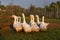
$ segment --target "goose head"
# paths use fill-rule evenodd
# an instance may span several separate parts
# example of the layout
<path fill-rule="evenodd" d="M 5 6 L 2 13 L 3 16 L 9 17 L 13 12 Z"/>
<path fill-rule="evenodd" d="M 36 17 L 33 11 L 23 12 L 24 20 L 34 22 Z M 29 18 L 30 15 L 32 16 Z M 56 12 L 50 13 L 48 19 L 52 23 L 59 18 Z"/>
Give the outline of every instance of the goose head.
<path fill-rule="evenodd" d="M 18 23 L 18 17 L 16 15 L 12 15 L 12 16 L 14 19 L 14 24 Z"/>
<path fill-rule="evenodd" d="M 35 17 L 31 14 L 30 17 L 33 18 Z"/>
<path fill-rule="evenodd" d="M 30 16 L 31 20 L 33 17 L 32 13 Z"/>
<path fill-rule="evenodd" d="M 12 17 L 16 17 L 16 15 L 12 15 Z"/>
<path fill-rule="evenodd" d="M 30 15 L 31 21 L 31 23 L 34 23 L 34 15 Z"/>
<path fill-rule="evenodd" d="M 12 17 L 15 17 L 17 15 L 12 15 Z"/>
<path fill-rule="evenodd" d="M 31 23 L 33 19 L 31 14 L 30 17 Z"/>
<path fill-rule="evenodd" d="M 25 17 L 24 13 L 22 13 L 22 16 Z"/>
<path fill-rule="evenodd" d="M 40 18 L 38 17 L 40 16 L 36 15 L 37 18 Z"/>
<path fill-rule="evenodd" d="M 30 15 L 31 20 L 35 19 L 34 18 L 34 16 L 32 15 Z"/>

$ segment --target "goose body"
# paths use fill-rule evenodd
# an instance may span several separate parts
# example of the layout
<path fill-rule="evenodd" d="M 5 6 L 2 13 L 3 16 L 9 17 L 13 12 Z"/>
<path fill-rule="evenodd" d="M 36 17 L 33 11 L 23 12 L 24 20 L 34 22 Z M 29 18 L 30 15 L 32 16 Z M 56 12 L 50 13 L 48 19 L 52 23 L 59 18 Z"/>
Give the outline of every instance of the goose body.
<path fill-rule="evenodd" d="M 14 19 L 13 27 L 17 32 L 22 30 L 22 26 L 21 25 L 19 20 L 18 22 L 18 17 L 14 15 L 12 16 Z"/>
<path fill-rule="evenodd" d="M 44 15 L 42 18 L 42 21 L 40 25 L 40 28 L 42 31 L 46 31 L 47 29 L 47 27 L 49 23 L 45 23 L 44 20 Z"/>
<path fill-rule="evenodd" d="M 30 25 L 26 23 L 25 18 L 24 12 L 23 14 L 22 12 L 23 19 L 23 23 L 22 24 L 23 28 L 26 33 L 29 32 L 31 32 L 31 28 Z"/>
<path fill-rule="evenodd" d="M 30 26 L 33 32 L 38 32 L 39 31 L 39 27 L 38 26 L 34 21 L 34 16 L 32 15 L 30 15 L 31 19 L 30 24 Z"/>

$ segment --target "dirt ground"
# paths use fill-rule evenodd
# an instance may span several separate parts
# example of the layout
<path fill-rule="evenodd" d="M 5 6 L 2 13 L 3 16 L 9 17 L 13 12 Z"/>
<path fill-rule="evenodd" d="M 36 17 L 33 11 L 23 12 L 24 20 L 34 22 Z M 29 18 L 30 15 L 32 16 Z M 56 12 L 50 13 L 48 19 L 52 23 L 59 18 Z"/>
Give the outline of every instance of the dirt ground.
<path fill-rule="evenodd" d="M 49 27 L 53 27 L 56 28 L 54 27 L 60 28 L 60 24 L 58 23 L 51 23 L 47 26 Z"/>

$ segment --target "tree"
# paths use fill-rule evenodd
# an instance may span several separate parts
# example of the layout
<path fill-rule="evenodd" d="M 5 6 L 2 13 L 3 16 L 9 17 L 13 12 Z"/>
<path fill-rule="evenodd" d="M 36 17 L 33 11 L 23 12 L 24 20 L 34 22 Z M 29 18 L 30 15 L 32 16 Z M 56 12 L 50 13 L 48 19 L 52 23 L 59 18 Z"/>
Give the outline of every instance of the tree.
<path fill-rule="evenodd" d="M 59 18 L 60 16 L 60 1 L 57 1 L 57 18 Z"/>
<path fill-rule="evenodd" d="M 42 8 L 34 6 L 35 5 L 31 5 L 29 9 L 29 14 L 33 14 L 36 15 L 37 14 L 41 16 L 42 14 L 41 15 L 42 9 Z"/>
<path fill-rule="evenodd" d="M 53 12 L 54 12 L 53 17 L 56 18 L 56 13 L 57 9 L 56 5 L 57 7 L 56 2 L 55 4 L 54 2 L 50 4 L 50 6 Z"/>

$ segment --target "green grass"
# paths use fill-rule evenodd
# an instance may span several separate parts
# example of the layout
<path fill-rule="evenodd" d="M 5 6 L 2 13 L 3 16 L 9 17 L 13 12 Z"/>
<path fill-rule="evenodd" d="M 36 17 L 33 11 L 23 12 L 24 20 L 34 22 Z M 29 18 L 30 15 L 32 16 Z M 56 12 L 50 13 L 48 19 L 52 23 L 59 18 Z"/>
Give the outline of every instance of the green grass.
<path fill-rule="evenodd" d="M 54 23 L 60 23 L 60 19 L 45 19 L 45 22 Z"/>
<path fill-rule="evenodd" d="M 0 40 L 60 40 L 60 28 L 47 28 L 49 29 L 45 32 L 40 32 L 36 33 L 30 32 L 32 33 L 27 33 L 27 34 L 22 31 L 18 33 L 17 33 L 13 30 L 1 30 L 0 33 Z"/>

